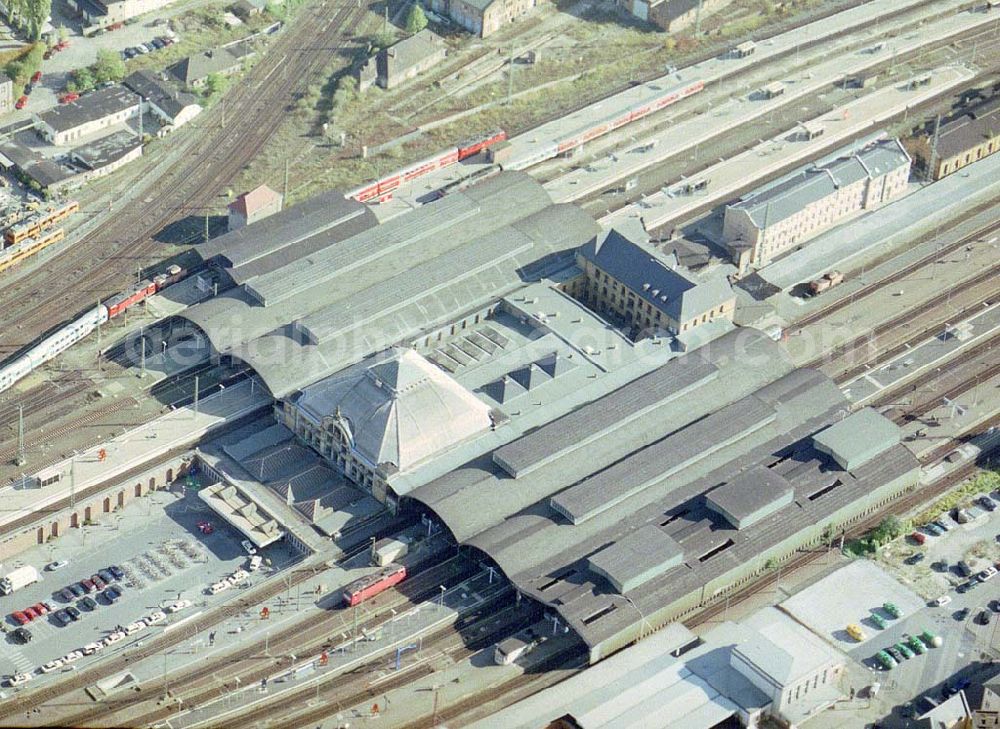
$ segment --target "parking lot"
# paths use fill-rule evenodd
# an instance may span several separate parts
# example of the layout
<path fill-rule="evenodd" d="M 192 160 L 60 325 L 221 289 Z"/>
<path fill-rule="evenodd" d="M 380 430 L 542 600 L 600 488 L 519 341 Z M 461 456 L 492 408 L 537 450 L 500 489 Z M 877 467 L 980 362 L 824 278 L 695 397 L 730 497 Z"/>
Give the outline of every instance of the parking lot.
<path fill-rule="evenodd" d="M 205 593 L 209 584 L 224 579 L 249 561 L 241 543 L 243 536 L 213 515 L 190 488 L 187 494 L 158 492 L 119 512 L 106 515 L 101 524 L 72 530 L 56 541 L 37 548 L 4 565 L 4 575 L 23 564 L 37 567 L 42 581 L 0 598 L 6 635 L 0 643 L 0 675 L 29 672 L 76 649 L 106 637 L 119 626 L 126 626 L 176 601 L 185 599 L 192 604 L 181 611 L 168 614 L 165 620 L 91 656 L 84 657 L 62 670 L 71 670 L 126 646 L 233 596 L 234 590 L 244 589 L 295 561 L 299 555 L 282 542 L 264 549 L 265 565 L 235 588 L 212 596 Z M 125 574 L 116 584 L 124 593 L 113 605 L 96 591 L 90 595 L 98 605 L 88 610 L 78 597 L 69 602 L 57 594 L 68 585 L 89 577 L 112 564 L 120 566 Z M 33 636 L 28 644 L 20 644 L 12 634 L 18 625 L 10 613 L 44 601 L 50 604 L 54 611 L 73 605 L 80 611 L 80 620 L 64 626 L 51 614 L 36 619 L 25 626 Z M 68 563 L 55 571 L 43 570 L 44 564 L 63 559 Z M 196 524 L 207 521 L 212 524 L 211 534 L 202 534 Z M 32 685 L 45 678 L 36 671 Z"/>

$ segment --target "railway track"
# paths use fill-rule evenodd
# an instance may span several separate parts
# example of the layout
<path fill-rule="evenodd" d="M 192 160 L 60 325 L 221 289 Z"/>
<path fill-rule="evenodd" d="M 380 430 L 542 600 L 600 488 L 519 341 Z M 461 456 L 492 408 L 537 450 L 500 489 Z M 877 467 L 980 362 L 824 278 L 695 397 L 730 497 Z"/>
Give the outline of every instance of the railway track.
<path fill-rule="evenodd" d="M 818 310 L 807 315 L 795 322 L 795 327 L 800 330 L 829 316 L 849 306 L 870 296 L 878 290 L 899 282 L 911 274 L 929 265 L 935 265 L 935 261 L 972 243 L 1000 231 L 1000 221 L 996 221 L 953 242 L 939 248 L 911 263 L 905 265 L 879 280 L 870 283 L 851 296 L 845 296 Z M 964 214 L 964 218 L 970 218 L 995 206 L 995 201 L 987 201 Z M 937 235 L 927 235 L 921 240 L 913 242 L 917 244 L 932 239 Z M 818 358 L 804 366 L 814 366 L 823 360 Z M 866 265 L 873 266 L 884 261 L 876 261 Z"/>
<path fill-rule="evenodd" d="M 290 656 L 305 656 L 332 647 L 331 633 L 335 635 L 343 628 L 344 613 L 340 610 L 332 610 L 284 628 L 280 633 L 248 643 L 236 653 L 224 655 L 217 661 L 206 662 L 188 671 L 169 677 L 170 683 L 180 688 L 171 691 L 174 698 L 181 698 L 185 706 L 192 707 L 211 702 L 218 696 L 219 687 L 216 674 L 225 669 L 227 681 L 248 685 L 270 676 L 284 665 L 295 662 Z M 389 589 L 364 604 L 377 611 L 374 615 L 358 623 L 358 630 L 373 631 L 385 624 L 392 609 L 433 596 L 438 592 L 438 585 L 452 586 L 475 573 L 477 567 L 463 558 L 454 557 L 416 573 L 397 587 Z M 133 726 L 149 726 L 167 717 L 176 710 L 171 706 L 156 706 L 143 712 L 117 716 L 148 703 L 157 703 L 162 694 L 152 687 L 146 693 L 129 695 L 117 701 L 104 702 L 99 723 L 105 724 L 110 720 Z M 59 724 L 78 727 L 93 720 L 94 710 L 90 709 L 73 715 L 59 718 Z M 248 663 L 254 664 L 249 668 L 241 667 Z"/>
<path fill-rule="evenodd" d="M 236 85 L 215 109 L 203 115 L 201 136 L 185 140 L 187 147 L 177 161 L 161 170 L 158 178 L 150 180 L 134 200 L 124 204 L 107 222 L 47 263 L 46 268 L 1 290 L 7 306 L 4 332 L 0 332 L 0 351 L 7 353 L 20 348 L 71 315 L 133 281 L 137 263 L 155 260 L 158 244 L 152 236 L 170 224 L 199 210 L 259 153 L 284 119 L 289 105 L 328 63 L 368 12 L 368 3 L 326 1 L 301 11 L 242 82 Z M 86 282 L 86 286 L 67 286 L 65 282 Z"/>
<path fill-rule="evenodd" d="M 331 705 L 346 707 L 368 702 L 373 697 L 406 685 L 421 677 L 431 675 L 435 670 L 423 663 L 379 679 L 376 685 L 372 684 L 371 675 L 386 666 L 385 657 L 367 663 L 348 673 L 333 676 L 319 681 L 318 686 L 306 686 L 299 690 L 280 694 L 274 700 L 240 713 L 239 720 L 245 727 L 267 718 L 285 728 L 313 726 L 331 713 Z M 474 612 L 459 618 L 454 625 L 431 633 L 423 641 L 421 650 L 423 654 L 446 655 L 451 662 L 458 662 L 486 648 L 530 623 L 528 614 L 511 606 L 502 604 L 503 593 L 483 604 Z M 302 700 L 313 698 L 308 704 Z"/>

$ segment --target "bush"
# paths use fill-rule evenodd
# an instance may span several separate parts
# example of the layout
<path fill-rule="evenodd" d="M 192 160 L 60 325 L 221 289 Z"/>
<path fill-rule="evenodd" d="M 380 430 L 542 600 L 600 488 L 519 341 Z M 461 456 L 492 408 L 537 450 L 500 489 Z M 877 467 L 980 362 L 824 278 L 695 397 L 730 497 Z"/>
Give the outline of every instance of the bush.
<path fill-rule="evenodd" d="M 97 51 L 97 59 L 90 69 L 96 83 L 103 83 L 109 81 L 119 81 L 124 78 L 126 71 L 125 63 L 119 54 L 107 49 L 101 49 Z"/>

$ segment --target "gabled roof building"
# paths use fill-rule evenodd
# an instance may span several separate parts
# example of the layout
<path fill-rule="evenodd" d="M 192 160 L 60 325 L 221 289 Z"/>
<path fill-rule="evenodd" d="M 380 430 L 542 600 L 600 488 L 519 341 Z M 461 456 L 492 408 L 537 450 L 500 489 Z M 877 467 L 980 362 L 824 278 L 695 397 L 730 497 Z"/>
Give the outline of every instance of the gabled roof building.
<path fill-rule="evenodd" d="M 677 336 L 706 323 L 722 320 L 732 321 L 736 302 L 735 294 L 727 280 L 722 276 L 702 282 L 691 272 L 677 263 L 676 257 L 664 255 L 649 245 L 648 236 L 639 220 L 629 220 L 612 229 L 602 232 L 580 248 L 577 254 L 577 264 L 584 276 L 565 287 L 569 292 L 596 310 L 630 327 L 634 339 L 664 333 Z"/>
<path fill-rule="evenodd" d="M 159 73 L 149 70 L 140 70 L 129 75 L 123 80 L 123 84 L 146 100 L 150 109 L 163 123 L 175 128 L 182 126 L 199 114 L 203 109 L 194 95 L 179 90 L 171 79 L 164 73 Z"/>
<path fill-rule="evenodd" d="M 284 197 L 267 186 L 262 184 L 256 188 L 237 197 L 228 207 L 228 231 L 233 231 L 259 221 L 281 211 Z"/>
<path fill-rule="evenodd" d="M 723 226 L 723 239 L 741 273 L 764 266 L 774 258 L 815 236 L 818 232 L 857 212 L 884 204 L 904 193 L 908 182 L 911 159 L 897 138 L 875 141 L 850 155 L 842 157 L 822 166 L 811 166 L 744 196 L 741 200 L 726 207 Z"/>

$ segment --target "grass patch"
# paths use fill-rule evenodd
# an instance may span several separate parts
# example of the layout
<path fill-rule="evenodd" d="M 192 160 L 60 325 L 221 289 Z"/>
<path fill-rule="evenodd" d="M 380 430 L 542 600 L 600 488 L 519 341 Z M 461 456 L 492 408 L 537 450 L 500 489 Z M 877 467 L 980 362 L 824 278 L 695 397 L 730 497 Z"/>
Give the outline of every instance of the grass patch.
<path fill-rule="evenodd" d="M 917 524 L 924 524 L 937 518 L 942 514 L 958 507 L 963 507 L 969 504 L 974 496 L 981 493 L 989 493 L 1000 488 L 1000 472 L 991 470 L 981 472 L 981 473 L 948 492 L 934 502 L 932 506 L 920 513 L 913 521 Z"/>

